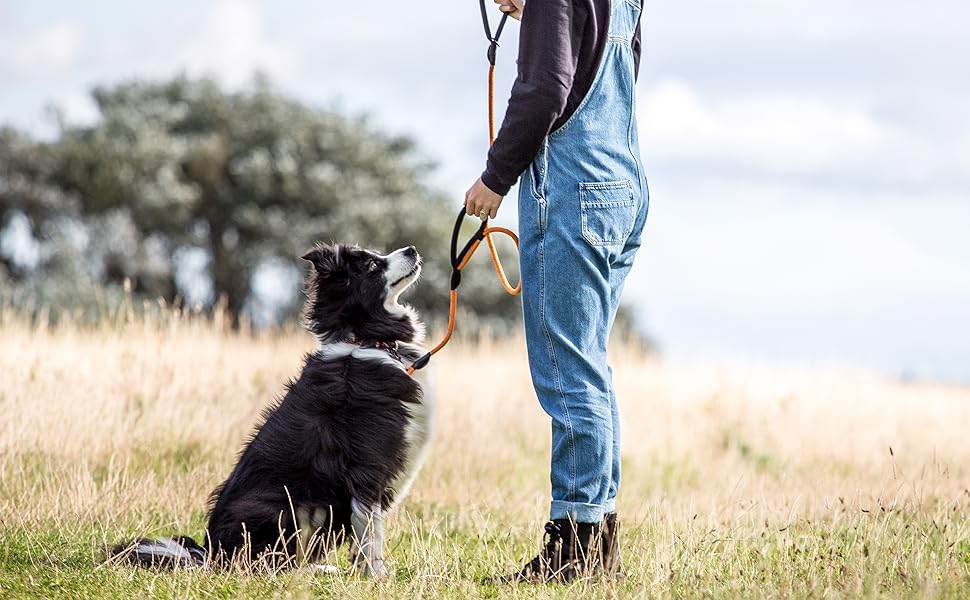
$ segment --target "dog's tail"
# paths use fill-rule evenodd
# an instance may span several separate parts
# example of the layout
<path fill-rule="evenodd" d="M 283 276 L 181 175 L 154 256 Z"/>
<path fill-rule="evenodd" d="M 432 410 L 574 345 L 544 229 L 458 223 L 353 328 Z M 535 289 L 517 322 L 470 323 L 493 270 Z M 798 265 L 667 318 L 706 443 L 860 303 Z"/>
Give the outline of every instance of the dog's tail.
<path fill-rule="evenodd" d="M 138 566 L 150 567 L 185 568 L 204 566 L 207 561 L 208 554 L 206 550 L 191 538 L 187 536 L 178 536 L 173 538 L 149 539 L 139 539 L 127 544 L 119 544 L 114 546 L 110 552 L 112 559 L 128 561 Z"/>

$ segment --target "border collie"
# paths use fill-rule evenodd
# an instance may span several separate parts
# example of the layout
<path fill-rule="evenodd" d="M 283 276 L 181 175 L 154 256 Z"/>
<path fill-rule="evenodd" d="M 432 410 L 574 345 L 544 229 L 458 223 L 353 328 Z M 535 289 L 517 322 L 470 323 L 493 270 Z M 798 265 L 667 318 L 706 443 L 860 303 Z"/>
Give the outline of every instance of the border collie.
<path fill-rule="evenodd" d="M 139 541 L 114 547 L 113 554 L 141 565 L 177 566 L 226 565 L 237 559 L 275 569 L 311 563 L 345 540 L 349 541 L 353 565 L 367 576 L 385 576 L 383 516 L 405 496 L 423 461 L 431 431 L 433 404 L 405 368 L 421 355 L 422 328 L 412 308 L 397 303 L 400 295 L 420 277 L 421 261 L 414 247 L 403 248 L 385 256 L 355 246 L 319 245 L 302 257 L 313 265 L 307 279 L 305 325 L 320 343 L 316 351 L 306 356 L 301 375 L 288 384 L 284 398 L 268 408 L 228 478 L 211 494 L 208 526 L 202 547 L 188 537 Z"/>

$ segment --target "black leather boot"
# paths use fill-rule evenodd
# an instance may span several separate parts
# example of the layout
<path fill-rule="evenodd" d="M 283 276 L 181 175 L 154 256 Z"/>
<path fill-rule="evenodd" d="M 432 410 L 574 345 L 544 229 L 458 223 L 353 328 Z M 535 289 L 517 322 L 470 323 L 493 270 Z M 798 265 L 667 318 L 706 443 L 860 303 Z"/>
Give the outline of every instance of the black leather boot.
<path fill-rule="evenodd" d="M 507 579 L 511 581 L 540 583 L 557 582 L 568 582 L 581 578 L 596 576 L 602 572 L 601 557 L 601 523 L 577 523 L 567 519 L 556 519 L 545 524 L 546 540 L 542 551 L 530 561 L 517 573 Z"/>
<path fill-rule="evenodd" d="M 619 545 L 619 520 L 616 512 L 606 514 L 602 526 L 602 569 L 605 574 L 616 577 L 622 577 L 622 572 L 621 559 Z"/>

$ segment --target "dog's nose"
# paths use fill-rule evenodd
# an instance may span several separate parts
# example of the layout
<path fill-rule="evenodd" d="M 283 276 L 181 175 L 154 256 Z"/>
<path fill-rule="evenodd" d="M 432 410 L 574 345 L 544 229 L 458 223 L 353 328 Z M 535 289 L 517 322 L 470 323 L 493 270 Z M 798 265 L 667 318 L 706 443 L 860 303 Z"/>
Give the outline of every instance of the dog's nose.
<path fill-rule="evenodd" d="M 409 256 L 411 258 L 416 258 L 418 254 L 415 247 L 413 246 L 409 246 L 404 249 L 404 251 L 405 255 Z"/>

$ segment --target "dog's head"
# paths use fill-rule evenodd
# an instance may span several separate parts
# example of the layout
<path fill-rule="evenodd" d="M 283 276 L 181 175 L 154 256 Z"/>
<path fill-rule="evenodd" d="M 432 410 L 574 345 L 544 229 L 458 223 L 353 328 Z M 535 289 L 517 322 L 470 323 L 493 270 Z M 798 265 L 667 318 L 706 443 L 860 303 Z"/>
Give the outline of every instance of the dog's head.
<path fill-rule="evenodd" d="M 399 296 L 419 278 L 422 260 L 413 246 L 400 249 L 385 256 L 358 246 L 334 245 L 318 245 L 301 257 L 314 266 L 307 279 L 305 316 L 308 329 L 323 342 L 353 340 L 366 343 L 382 342 L 387 343 L 420 341 L 423 333 L 412 308 L 398 303 Z"/>

